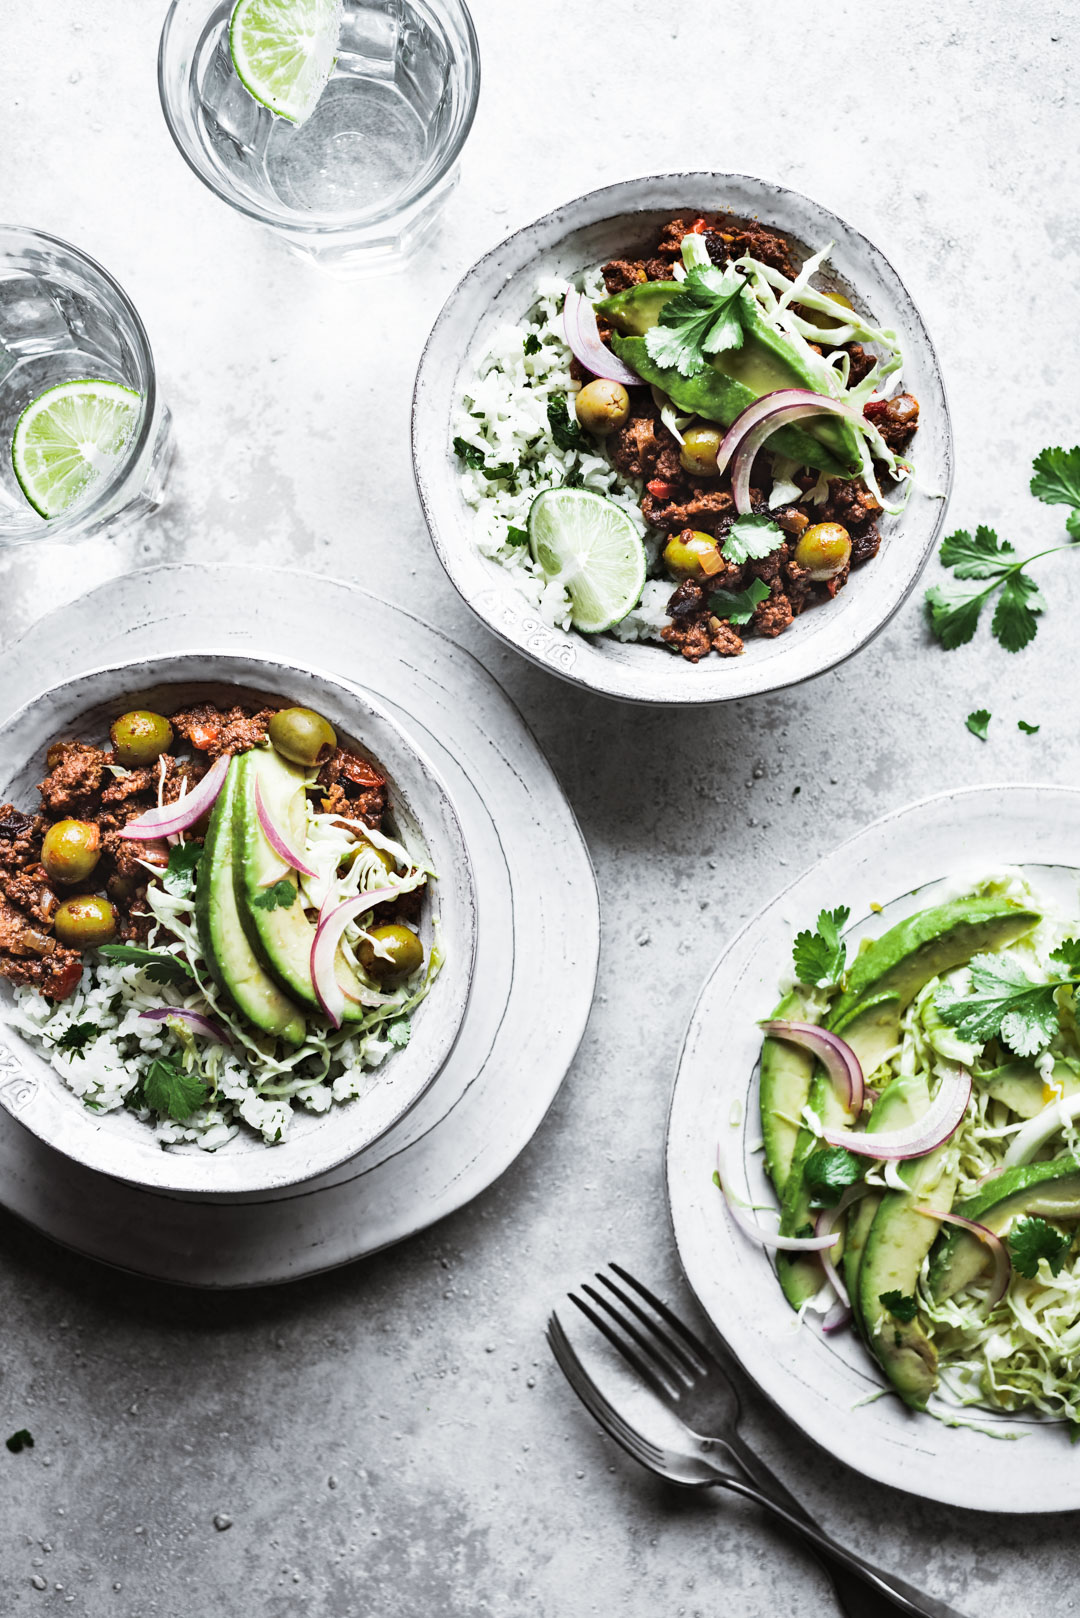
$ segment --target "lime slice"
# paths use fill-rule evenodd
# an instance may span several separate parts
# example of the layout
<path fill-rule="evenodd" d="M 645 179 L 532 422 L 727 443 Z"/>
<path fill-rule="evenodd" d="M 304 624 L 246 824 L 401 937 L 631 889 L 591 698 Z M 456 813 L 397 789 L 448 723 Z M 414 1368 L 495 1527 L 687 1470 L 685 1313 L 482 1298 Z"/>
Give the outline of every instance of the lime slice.
<path fill-rule="evenodd" d="M 48 389 L 27 406 L 19 418 L 13 436 L 11 454 L 16 477 L 29 502 L 45 518 L 62 515 L 88 493 L 91 486 L 118 464 L 136 426 L 142 395 L 127 386 L 106 380 L 85 379 L 66 382 Z"/>
<path fill-rule="evenodd" d="M 235 71 L 249 93 L 274 113 L 299 126 L 312 114 L 334 67 L 338 46 L 342 11 L 341 0 L 238 0 L 230 20 L 229 45 Z"/>
<path fill-rule="evenodd" d="M 647 575 L 644 545 L 629 515 L 610 500 L 591 490 L 561 487 L 542 492 L 532 504 L 527 522 L 531 554 L 549 581 L 557 580 L 565 586 L 571 601 L 571 620 L 577 630 L 597 634 L 623 619 L 639 599 Z"/>

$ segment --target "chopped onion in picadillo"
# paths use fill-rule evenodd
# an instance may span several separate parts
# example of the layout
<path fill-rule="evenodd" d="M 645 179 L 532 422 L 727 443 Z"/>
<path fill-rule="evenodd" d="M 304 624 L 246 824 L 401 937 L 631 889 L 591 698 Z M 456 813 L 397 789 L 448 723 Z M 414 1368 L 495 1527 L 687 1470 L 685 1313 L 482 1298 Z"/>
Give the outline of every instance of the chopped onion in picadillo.
<path fill-rule="evenodd" d="M 565 297 L 563 312 L 564 331 L 567 343 L 580 363 L 596 377 L 630 386 L 642 385 L 641 378 L 618 358 L 600 339 L 595 312 L 591 301 L 572 287 L 568 287 Z"/>
<path fill-rule="evenodd" d="M 858 1155 L 885 1161 L 898 1161 L 926 1155 L 951 1138 L 963 1119 L 971 1094 L 971 1075 L 966 1069 L 958 1068 L 946 1073 L 941 1079 L 938 1090 L 926 1113 L 903 1129 L 876 1133 L 822 1129 L 822 1136 L 830 1145 L 843 1147 Z"/>
<path fill-rule="evenodd" d="M 139 1020 L 151 1022 L 177 1022 L 182 1024 L 191 1032 L 227 1045 L 232 1043 L 230 1036 L 223 1026 L 210 1016 L 184 1007 L 161 1007 L 144 1010 L 139 1013 Z"/>
<path fill-rule="evenodd" d="M 815 1024 L 805 1022 L 774 1019 L 763 1022 L 761 1026 L 766 1035 L 793 1043 L 817 1056 L 824 1066 L 843 1105 L 857 1119 L 863 1108 L 865 1091 L 863 1071 L 855 1051 L 840 1037 Z"/>
<path fill-rule="evenodd" d="M 345 996 L 336 976 L 336 953 L 343 931 L 350 921 L 381 903 L 400 896 L 401 887 L 388 887 L 363 893 L 336 905 L 324 904 L 311 948 L 310 967 L 313 986 L 320 1006 L 335 1028 L 341 1027 L 345 1008 Z"/>
<path fill-rule="evenodd" d="M 259 782 L 256 777 L 255 788 L 256 810 L 260 826 L 268 842 L 287 868 L 297 871 L 304 875 L 314 878 L 318 873 L 299 856 L 273 821 L 263 799 Z"/>
<path fill-rule="evenodd" d="M 1034 1117 L 1027 1121 L 1017 1133 L 1004 1157 L 1004 1167 L 1030 1162 L 1040 1148 L 1057 1133 L 1065 1128 L 1080 1115 L 1080 1094 L 1064 1099 L 1055 1100 Z"/>
<path fill-rule="evenodd" d="M 156 840 L 188 829 L 207 814 L 220 794 L 231 762 L 231 756 L 226 754 L 218 758 L 204 777 L 188 792 L 176 802 L 154 808 L 138 816 L 123 827 L 123 838 L 133 840 Z"/>
<path fill-rule="evenodd" d="M 765 1230 L 757 1222 L 746 1207 L 735 1200 L 728 1189 L 725 1174 L 718 1154 L 717 1179 L 728 1213 L 738 1227 L 751 1238 L 768 1247 L 782 1251 L 805 1252 L 820 1252 L 835 1245 L 839 1240 L 839 1233 L 807 1237 L 787 1236 Z"/>
<path fill-rule="evenodd" d="M 985 1225 L 951 1212 L 915 1207 L 915 1211 L 926 1217 L 964 1229 L 976 1237 L 988 1247 L 993 1265 L 991 1285 L 987 1297 L 988 1307 L 993 1308 L 1005 1294 L 1008 1288 L 1011 1275 L 1011 1259 L 1006 1245 L 999 1236 Z"/>

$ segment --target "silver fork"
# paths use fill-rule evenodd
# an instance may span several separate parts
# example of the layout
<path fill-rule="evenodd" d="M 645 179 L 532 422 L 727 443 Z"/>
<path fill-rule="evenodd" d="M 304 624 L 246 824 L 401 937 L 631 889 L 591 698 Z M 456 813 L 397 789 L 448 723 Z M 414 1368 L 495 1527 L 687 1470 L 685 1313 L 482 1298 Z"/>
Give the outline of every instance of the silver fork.
<path fill-rule="evenodd" d="M 618 1351 L 646 1385 L 685 1426 L 686 1444 L 678 1450 L 657 1444 L 635 1429 L 619 1412 L 587 1372 L 555 1313 L 550 1317 L 547 1336 L 552 1352 L 572 1387 L 595 1419 L 636 1461 L 669 1480 L 687 1487 L 721 1486 L 755 1501 L 797 1533 L 825 1564 L 844 1609 L 854 1618 L 879 1614 L 883 1597 L 892 1609 L 919 1618 L 963 1618 L 956 1610 L 870 1563 L 827 1535 L 746 1443 L 737 1430 L 742 1411 L 736 1386 L 716 1356 L 663 1302 L 614 1262 L 609 1266 L 618 1280 L 601 1271 L 596 1276 L 603 1292 L 587 1283 L 580 1288 L 589 1302 L 572 1292 L 569 1298 Z M 721 1436 L 705 1437 L 688 1423 L 708 1421 Z M 750 1482 L 728 1469 L 733 1466 L 748 1474 Z"/>

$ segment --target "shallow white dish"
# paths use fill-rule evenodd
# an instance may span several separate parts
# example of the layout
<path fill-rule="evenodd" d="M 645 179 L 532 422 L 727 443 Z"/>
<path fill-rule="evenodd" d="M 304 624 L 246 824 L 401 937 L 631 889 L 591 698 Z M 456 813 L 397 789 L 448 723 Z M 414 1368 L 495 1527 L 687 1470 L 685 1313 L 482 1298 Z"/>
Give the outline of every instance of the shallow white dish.
<path fill-rule="evenodd" d="M 851 1332 L 825 1338 L 816 1324 L 799 1325 L 779 1288 L 771 1258 L 728 1220 L 712 1177 L 721 1135 L 731 1136 L 732 1107 L 744 1109 L 746 1150 L 725 1154 L 737 1196 L 774 1206 L 759 1153 L 748 1150 L 758 1138 L 758 1061 L 761 1038 L 756 1022 L 774 1009 L 779 979 L 790 972 L 793 935 L 826 907 L 848 904 L 856 925 L 874 936 L 935 898 L 932 884 L 977 878 L 1005 865 L 1026 867 L 1036 888 L 1075 910 L 1080 901 L 1080 792 L 1052 786 L 1000 785 L 953 791 L 896 811 L 871 825 L 815 865 L 746 925 L 718 961 L 694 1010 L 679 1066 L 671 1107 L 667 1147 L 667 1184 L 675 1238 L 686 1275 L 704 1309 L 749 1374 L 786 1415 L 832 1455 L 877 1480 L 938 1501 L 973 1509 L 1018 1512 L 1064 1511 L 1080 1506 L 1080 1471 L 1064 1425 L 973 1409 L 955 1415 L 988 1431 L 946 1427 L 931 1416 L 908 1411 L 893 1395 L 858 1404 L 885 1386 L 882 1375 Z M 881 916 L 870 913 L 872 902 L 886 906 Z"/>
<path fill-rule="evenodd" d="M 0 687 L 14 704 L 33 693 L 45 668 L 53 681 L 80 667 L 91 634 L 103 657 L 137 656 L 202 635 L 242 653 L 252 640 L 289 645 L 295 659 L 318 661 L 331 645 L 338 673 L 365 685 L 410 728 L 446 779 L 463 825 L 473 866 L 479 923 L 474 985 L 458 1040 L 437 1079 L 408 1114 L 371 1147 L 319 1179 L 261 1194 L 195 1198 L 143 1189 L 98 1175 L 60 1156 L 21 1126 L 0 1102 L 0 1203 L 65 1246 L 119 1267 L 168 1281 L 207 1288 L 256 1286 L 296 1279 L 359 1258 L 413 1234 L 468 1202 L 504 1172 L 538 1128 L 573 1059 L 591 1008 L 599 948 L 599 906 L 590 860 L 569 805 L 537 744 L 502 689 L 466 650 L 404 612 L 343 582 L 288 570 L 186 565 L 149 568 L 103 586 L 37 623 L 0 658 Z"/>
<path fill-rule="evenodd" d="M 913 300 L 885 256 L 860 233 L 814 201 L 784 187 L 738 174 L 686 173 L 636 179 L 588 193 L 512 234 L 472 267 L 448 299 L 428 339 L 418 371 L 413 406 L 413 461 L 418 490 L 438 558 L 466 603 L 510 646 L 576 684 L 629 701 L 674 704 L 714 703 L 780 689 L 818 675 L 860 650 L 883 628 L 913 588 L 943 524 L 952 478 L 952 435 L 943 384 L 933 345 Z M 857 307 L 898 332 L 906 355 L 904 383 L 920 400 L 922 411 L 913 450 L 919 481 L 902 517 L 881 520 L 883 539 L 880 555 L 856 573 L 834 601 L 806 611 L 776 640 L 750 637 L 740 658 L 707 657 L 695 667 L 660 643 L 628 643 L 549 628 L 534 611 L 504 569 L 479 553 L 473 539 L 474 514 L 460 496 L 460 467 L 451 444 L 451 423 L 460 395 L 500 324 L 519 322 L 535 301 L 540 276 L 570 277 L 642 243 L 655 226 L 680 213 L 720 210 L 774 225 L 813 250 L 834 241 L 829 264 Z"/>
<path fill-rule="evenodd" d="M 131 707 L 171 712 L 199 701 L 264 705 L 265 698 L 313 708 L 330 720 L 342 742 L 378 762 L 388 777 L 397 830 L 416 859 L 429 859 L 439 876 L 424 907 L 421 933 L 430 949 L 433 917 L 438 916 L 446 963 L 413 1016 L 410 1043 L 374 1071 L 365 1093 L 320 1115 L 296 1108 L 286 1139 L 272 1147 L 246 1127 L 216 1152 L 189 1145 L 161 1149 L 149 1127 L 124 1110 L 97 1115 L 68 1088 L 41 1051 L 4 1020 L 12 996 L 6 981 L 0 979 L 0 1069 L 6 1076 L 0 1098 L 43 1141 L 86 1167 L 156 1189 L 219 1194 L 258 1191 L 299 1182 L 325 1172 L 370 1145 L 414 1105 L 441 1069 L 458 1035 L 470 991 L 476 928 L 473 876 L 460 824 L 438 771 L 399 723 L 370 697 L 332 677 L 274 659 L 213 651 L 187 651 L 178 655 L 140 658 L 84 672 L 49 687 L 0 724 L 0 799 L 31 813 L 38 805 L 36 786 L 46 772 L 45 755 L 52 741 L 77 738 L 100 743 L 113 717 Z"/>

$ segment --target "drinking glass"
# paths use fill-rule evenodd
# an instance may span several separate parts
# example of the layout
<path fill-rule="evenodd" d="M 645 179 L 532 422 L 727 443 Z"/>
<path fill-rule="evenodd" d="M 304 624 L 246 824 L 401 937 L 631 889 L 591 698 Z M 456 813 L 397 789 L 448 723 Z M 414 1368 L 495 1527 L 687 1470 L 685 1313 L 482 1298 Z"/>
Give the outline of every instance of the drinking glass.
<path fill-rule="evenodd" d="M 479 88 L 479 58 L 472 21 L 462 0 L 343 0 L 339 51 L 332 73 L 312 115 L 298 127 L 271 112 L 248 92 L 233 67 L 229 41 L 232 0 L 172 0 L 162 31 L 159 53 L 159 88 L 166 121 L 181 154 L 201 180 L 232 207 L 270 227 L 292 249 L 339 274 L 351 275 L 384 268 L 412 249 L 431 224 L 456 183 L 458 157 L 473 120 Z"/>
<path fill-rule="evenodd" d="M 0 546 L 40 540 L 75 539 L 134 520 L 160 506 L 171 452 L 170 415 L 159 397 L 151 348 L 140 317 L 122 289 L 100 265 L 68 243 L 34 229 L 0 225 Z M 23 410 L 49 388 L 78 379 L 123 384 L 141 396 L 135 424 L 116 462 L 108 465 L 69 508 L 53 518 L 45 518 L 32 507 L 15 474 L 11 445 Z"/>

